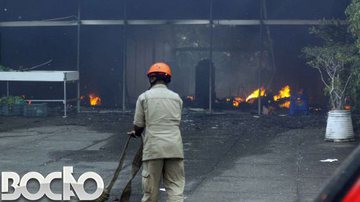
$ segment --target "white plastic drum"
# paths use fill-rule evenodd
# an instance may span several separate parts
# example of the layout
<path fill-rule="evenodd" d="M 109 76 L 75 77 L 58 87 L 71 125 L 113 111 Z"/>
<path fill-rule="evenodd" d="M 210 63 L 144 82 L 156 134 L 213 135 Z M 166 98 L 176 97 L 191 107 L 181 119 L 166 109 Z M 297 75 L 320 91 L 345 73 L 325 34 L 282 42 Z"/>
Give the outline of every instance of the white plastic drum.
<path fill-rule="evenodd" d="M 326 134 L 325 140 L 330 141 L 339 142 L 346 141 L 350 141 L 354 140 L 354 135 L 352 121 L 351 116 L 351 112 L 348 110 L 333 110 L 329 112 L 328 113 L 328 117 L 327 121 Z"/>

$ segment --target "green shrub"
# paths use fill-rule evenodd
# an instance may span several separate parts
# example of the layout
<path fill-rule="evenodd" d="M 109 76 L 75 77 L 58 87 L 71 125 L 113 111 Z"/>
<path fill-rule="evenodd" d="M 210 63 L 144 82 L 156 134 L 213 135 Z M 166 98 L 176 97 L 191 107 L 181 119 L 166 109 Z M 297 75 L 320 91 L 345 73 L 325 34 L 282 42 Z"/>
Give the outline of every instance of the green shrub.
<path fill-rule="evenodd" d="M 26 102 L 24 98 L 19 96 L 9 96 L 5 97 L 1 97 L 0 100 L 0 105 L 10 105 L 21 104 L 25 104 Z"/>

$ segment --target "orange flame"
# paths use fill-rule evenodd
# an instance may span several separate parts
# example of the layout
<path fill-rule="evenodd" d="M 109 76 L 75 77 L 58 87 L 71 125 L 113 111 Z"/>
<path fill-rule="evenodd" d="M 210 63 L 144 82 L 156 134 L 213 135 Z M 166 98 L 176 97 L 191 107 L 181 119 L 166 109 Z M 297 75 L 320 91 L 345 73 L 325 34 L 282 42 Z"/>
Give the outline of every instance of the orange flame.
<path fill-rule="evenodd" d="M 194 96 L 190 96 L 190 95 L 186 97 L 188 99 L 186 100 L 193 101 L 195 100 L 195 97 Z"/>
<path fill-rule="evenodd" d="M 263 87 L 260 89 L 258 89 L 253 92 L 246 98 L 246 102 L 247 102 L 252 99 L 260 97 L 259 96 L 259 90 L 261 90 L 260 92 L 260 96 L 265 96 L 265 89 Z"/>
<path fill-rule="evenodd" d="M 235 107 L 239 107 L 240 103 L 234 100 L 233 101 L 233 106 Z"/>
<path fill-rule="evenodd" d="M 282 108 L 288 108 L 289 110 L 290 106 L 290 101 L 286 101 L 285 103 L 278 105 Z"/>
<path fill-rule="evenodd" d="M 283 98 L 289 98 L 290 96 L 290 90 L 291 90 L 289 85 L 287 85 L 281 89 L 278 94 L 279 95 L 275 95 L 273 98 L 275 102 L 276 101 Z"/>
<path fill-rule="evenodd" d="M 240 97 L 235 97 L 233 100 L 233 106 L 235 107 L 239 107 L 240 103 L 244 102 L 244 99 Z"/>
<path fill-rule="evenodd" d="M 89 96 L 90 105 L 93 106 L 97 106 L 101 105 L 101 98 L 94 93 L 90 93 Z"/>
<path fill-rule="evenodd" d="M 351 110 L 351 106 L 349 105 L 345 105 L 344 108 L 346 110 Z"/>

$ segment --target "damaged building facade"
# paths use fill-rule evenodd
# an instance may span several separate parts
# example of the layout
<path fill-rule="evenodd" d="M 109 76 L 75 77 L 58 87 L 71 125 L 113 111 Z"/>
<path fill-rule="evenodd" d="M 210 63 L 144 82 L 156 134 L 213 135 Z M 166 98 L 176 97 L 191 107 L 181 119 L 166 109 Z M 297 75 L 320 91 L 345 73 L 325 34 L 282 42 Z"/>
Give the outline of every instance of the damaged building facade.
<path fill-rule="evenodd" d="M 0 4 L 3 9 L 0 13 L 1 43 L 1 64 L 20 71 L 50 61 L 35 70 L 58 70 L 79 71 L 80 79 L 80 97 L 82 106 L 91 106 L 91 96 L 101 100 L 97 105 L 109 108 L 125 109 L 134 107 L 137 96 L 147 88 L 146 69 L 155 61 L 165 61 L 171 65 L 175 75 L 170 87 L 178 92 L 189 106 L 209 109 L 227 106 L 234 109 L 255 91 L 263 88 L 276 94 L 283 88 L 288 85 L 295 91 L 306 88 L 310 102 L 314 106 L 326 105 L 321 91 L 322 85 L 313 69 L 306 66 L 301 50 L 306 44 L 317 44 L 315 40 L 308 34 L 309 27 L 320 23 L 320 18 L 344 18 L 344 14 L 340 12 L 347 4 L 343 2 L 326 3 L 322 1 L 312 7 L 305 16 L 302 10 L 306 3 L 290 1 L 282 2 L 281 9 L 275 9 L 280 2 L 273 2 L 262 0 L 237 2 L 233 1 L 207 0 L 172 3 L 162 0 L 155 3 L 144 1 L 109 0 L 105 4 L 94 1 L 81 1 L 67 2 L 45 1 L 39 2 L 39 11 L 18 9 L 19 3 L 3 0 Z M 46 94 L 62 96 L 61 86 L 38 83 L 19 82 L 9 85 L 14 95 L 24 95 L 30 99 L 42 98 Z M 77 89 L 70 86 L 68 92 L 73 98 Z M 2 81 L 1 94 L 6 94 L 5 85 Z M 253 103 L 255 109 L 261 106 L 256 99 Z M 31 6 L 29 2 L 24 1 L 20 6 Z M 53 12 L 50 10 L 53 6 L 60 8 Z M 285 12 L 292 9 L 294 12 Z"/>

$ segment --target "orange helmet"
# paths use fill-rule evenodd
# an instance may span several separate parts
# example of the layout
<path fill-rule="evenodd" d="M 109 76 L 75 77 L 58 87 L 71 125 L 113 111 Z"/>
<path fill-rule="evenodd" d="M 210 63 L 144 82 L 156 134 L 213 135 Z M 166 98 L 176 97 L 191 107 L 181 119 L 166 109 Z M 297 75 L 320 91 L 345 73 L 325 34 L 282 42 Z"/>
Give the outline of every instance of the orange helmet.
<path fill-rule="evenodd" d="M 149 68 L 149 69 L 147 73 L 147 75 L 150 75 L 152 73 L 164 73 L 169 76 L 171 77 L 172 75 L 170 66 L 167 64 L 162 62 L 158 62 L 154 64 Z"/>

